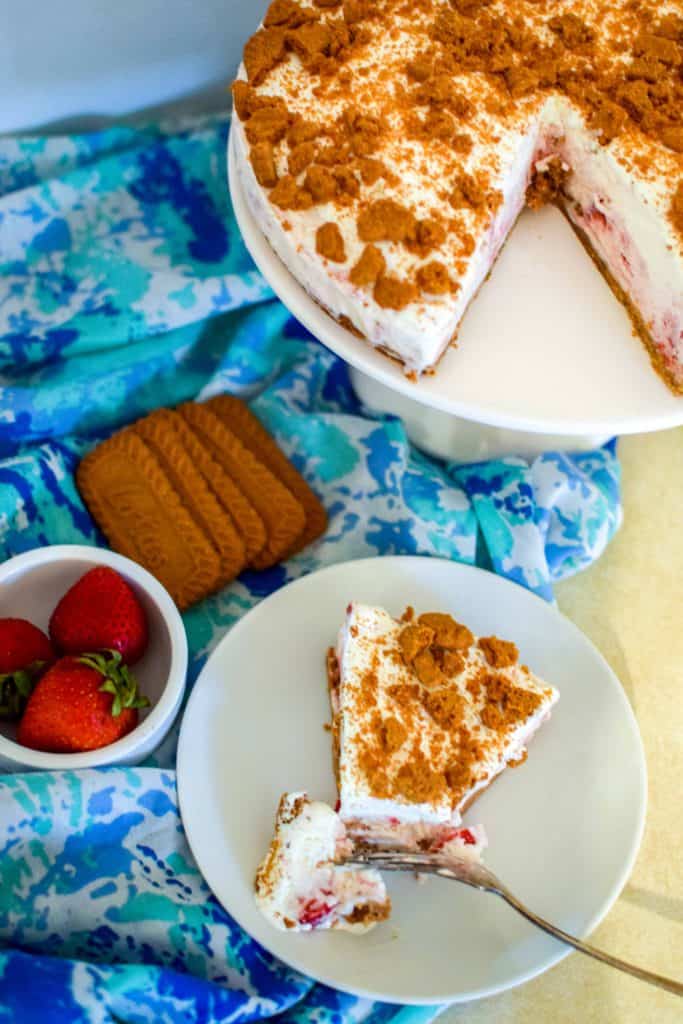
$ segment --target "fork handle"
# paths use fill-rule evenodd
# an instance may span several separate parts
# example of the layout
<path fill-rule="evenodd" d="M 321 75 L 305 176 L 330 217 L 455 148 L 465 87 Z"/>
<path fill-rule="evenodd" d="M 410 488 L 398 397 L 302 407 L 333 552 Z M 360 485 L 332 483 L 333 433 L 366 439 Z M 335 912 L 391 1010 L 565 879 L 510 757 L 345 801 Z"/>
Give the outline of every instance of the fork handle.
<path fill-rule="evenodd" d="M 501 887 L 498 891 L 505 901 L 527 919 L 547 933 L 579 951 L 648 983 L 652 984 L 679 996 L 683 996 L 683 984 L 658 974 L 638 967 L 613 956 L 582 941 L 552 924 L 531 911 L 506 889 Z"/>

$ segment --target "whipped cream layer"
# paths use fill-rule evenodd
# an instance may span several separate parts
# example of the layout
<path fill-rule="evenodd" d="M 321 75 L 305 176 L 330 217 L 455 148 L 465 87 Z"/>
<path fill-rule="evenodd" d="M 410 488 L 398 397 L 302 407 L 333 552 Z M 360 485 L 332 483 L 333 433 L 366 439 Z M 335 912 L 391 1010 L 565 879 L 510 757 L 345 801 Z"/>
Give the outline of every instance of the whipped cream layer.
<path fill-rule="evenodd" d="M 463 808 L 509 764 L 524 759 L 527 744 L 559 698 L 559 693 L 518 663 L 514 646 L 493 638 L 478 638 L 457 624 L 465 639 L 427 683 L 420 680 L 413 664 L 406 664 L 404 633 L 409 624 L 398 621 L 381 608 L 356 603 L 350 604 L 336 647 L 338 673 L 329 675 L 340 804 L 339 813 L 353 838 L 361 838 L 369 829 L 378 829 L 377 836 L 407 825 L 406 841 L 419 842 L 422 837 L 414 826 L 427 827 L 429 836 L 437 826 L 458 826 Z M 491 659 L 501 661 L 499 668 L 491 664 Z M 502 657 L 513 650 L 515 657 Z"/>
<path fill-rule="evenodd" d="M 407 113 L 406 97 L 420 91 L 405 68 L 434 46 L 433 26 L 440 13 L 451 9 L 446 0 L 431 0 L 421 5 L 386 5 L 386 15 L 361 22 L 368 44 L 356 49 L 331 80 L 312 74 L 297 52 L 290 52 L 255 86 L 258 95 L 282 100 L 292 117 L 329 125 L 341 122 L 350 105 L 386 126 L 370 153 L 386 170 L 377 180 L 358 179 L 358 195 L 313 204 L 309 209 L 280 209 L 254 175 L 244 120 L 232 118 L 236 165 L 246 200 L 259 227 L 289 271 L 333 317 L 349 323 L 377 347 L 400 360 L 408 372 L 419 374 L 434 367 L 455 335 L 465 311 L 486 278 L 525 201 L 528 186 L 538 162 L 554 154 L 566 161 L 569 172 L 559 203 L 595 253 L 637 315 L 640 329 L 658 370 L 674 389 L 683 387 L 683 243 L 670 215 L 682 168 L 679 154 L 639 131 L 636 124 L 607 143 L 570 95 L 545 89 L 515 97 L 504 107 L 489 75 L 458 70 L 450 78 L 462 108 L 455 141 L 408 131 L 409 118 L 441 117 L 454 106 L 419 106 Z M 372 286 L 354 284 L 351 273 L 365 247 L 357 228 L 359 213 L 378 200 L 394 200 L 422 221 L 436 218 L 448 227 L 445 239 L 427 251 L 394 241 L 377 241 L 387 275 L 401 281 L 420 281 L 420 272 L 436 260 L 449 271 L 452 288 L 435 295 L 425 287 L 402 308 L 389 308 L 375 299 Z M 494 0 L 485 10 L 507 25 L 521 21 L 551 53 L 563 34 L 547 27 L 554 14 L 577 19 L 593 33 L 597 59 L 624 64 L 624 82 L 628 81 L 629 46 L 636 54 L 639 23 L 628 0 L 560 0 L 552 6 L 505 0 Z M 344 248 L 344 260 L 329 259 L 316 248 L 317 231 L 324 223 L 337 225 Z M 452 204 L 453 187 L 461 174 L 486 183 L 488 200 Z M 284 139 L 275 146 L 274 166 L 279 180 L 289 173 L 290 144 Z M 324 22 L 341 17 L 338 7 L 323 11 L 310 0 L 301 0 L 300 6 Z M 676 5 L 649 2 L 646 20 L 678 12 Z M 583 52 L 568 30 L 568 50 L 580 66 Z M 296 175 L 299 184 L 305 181 L 306 168 Z M 618 38 L 623 54 L 611 44 Z M 238 75 L 246 80 L 244 65 Z"/>
<path fill-rule="evenodd" d="M 263 915 L 278 929 L 288 931 L 335 929 L 364 933 L 389 915 L 390 904 L 382 878 L 377 871 L 344 866 L 336 862 L 351 854 L 352 848 L 343 824 L 333 810 L 323 803 L 309 800 L 305 793 L 289 793 L 282 796 L 277 814 L 274 837 L 269 850 L 257 872 L 255 884 L 256 902 Z"/>

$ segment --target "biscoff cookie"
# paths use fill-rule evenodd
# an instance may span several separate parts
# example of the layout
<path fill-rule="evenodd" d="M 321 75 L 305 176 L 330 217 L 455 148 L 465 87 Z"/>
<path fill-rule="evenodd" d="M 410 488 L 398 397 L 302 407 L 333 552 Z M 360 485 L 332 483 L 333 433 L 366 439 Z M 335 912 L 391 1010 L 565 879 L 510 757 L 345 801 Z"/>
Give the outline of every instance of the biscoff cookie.
<path fill-rule="evenodd" d="M 293 554 L 303 549 L 324 533 L 327 526 L 327 514 L 322 504 L 305 480 L 283 453 L 261 422 L 244 402 L 233 396 L 223 394 L 210 399 L 205 403 L 238 438 L 291 492 L 304 508 L 306 520 L 303 532 L 295 542 L 289 553 Z"/>
<path fill-rule="evenodd" d="M 252 504 L 222 467 L 213 457 L 198 435 L 178 413 L 167 409 L 159 409 L 154 414 L 174 431 L 183 447 L 222 507 L 230 516 L 244 543 L 246 564 L 251 566 L 266 546 L 267 535 L 264 521 Z"/>
<path fill-rule="evenodd" d="M 76 471 L 76 482 L 80 493 L 90 512 L 114 549 L 144 566 L 165 586 L 180 609 L 185 609 L 214 591 L 220 584 L 222 573 L 221 557 L 209 538 L 188 512 L 154 454 L 141 438 L 129 428 L 118 433 L 99 445 L 82 460 Z"/>
<path fill-rule="evenodd" d="M 233 432 L 205 405 L 193 403 L 185 403 L 179 407 L 178 411 L 196 432 L 203 443 L 209 447 L 211 453 L 253 505 L 261 516 L 266 526 L 267 538 L 266 547 L 252 562 L 254 569 L 264 569 L 276 564 L 286 554 L 303 531 L 305 523 L 305 513 L 302 505 L 269 469 L 246 448 Z"/>
<path fill-rule="evenodd" d="M 223 509 L 182 444 L 178 435 L 168 423 L 162 414 L 154 412 L 133 424 L 133 429 L 151 449 L 188 510 L 217 548 L 222 560 L 222 570 L 221 585 L 225 585 L 236 577 L 246 565 L 245 545 L 228 512 Z"/>

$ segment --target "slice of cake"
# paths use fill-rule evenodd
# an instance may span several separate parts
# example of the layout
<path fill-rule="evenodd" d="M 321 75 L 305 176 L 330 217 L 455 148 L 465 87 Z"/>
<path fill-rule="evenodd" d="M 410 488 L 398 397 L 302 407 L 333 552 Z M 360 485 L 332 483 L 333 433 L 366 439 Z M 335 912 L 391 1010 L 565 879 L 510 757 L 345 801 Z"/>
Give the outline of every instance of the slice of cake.
<path fill-rule="evenodd" d="M 519 663 L 516 645 L 493 636 L 479 637 L 445 613 L 428 613 L 409 621 L 397 621 L 383 609 L 355 603 L 349 605 L 335 651 L 328 653 L 328 676 L 333 717 L 333 754 L 339 794 L 339 814 L 352 838 L 387 845 L 392 834 L 394 844 L 434 849 L 434 844 L 456 840 L 462 812 L 505 767 L 523 762 L 527 744 L 559 698 L 558 692 Z M 462 847 L 482 848 L 483 836 L 470 829 L 474 844 L 463 837 Z"/>
<path fill-rule="evenodd" d="M 264 916 L 279 930 L 306 931 L 328 929 L 340 929 L 363 933 L 389 916 L 391 906 L 381 875 L 375 870 L 346 866 L 341 862 L 352 854 L 353 846 L 338 815 L 324 803 L 309 800 L 304 792 L 283 794 L 277 813 L 274 837 L 266 856 L 258 869 L 255 882 L 256 902 Z"/>
<path fill-rule="evenodd" d="M 485 280 L 524 203 L 556 202 L 576 229 L 619 298 L 625 302 L 656 369 L 674 391 L 683 394 L 683 18 L 679 0 L 356 0 L 273 0 L 259 29 L 246 44 L 234 96 L 233 144 L 237 171 L 253 217 L 283 263 L 324 309 L 417 375 L 434 367 L 456 335 L 463 314 Z"/>

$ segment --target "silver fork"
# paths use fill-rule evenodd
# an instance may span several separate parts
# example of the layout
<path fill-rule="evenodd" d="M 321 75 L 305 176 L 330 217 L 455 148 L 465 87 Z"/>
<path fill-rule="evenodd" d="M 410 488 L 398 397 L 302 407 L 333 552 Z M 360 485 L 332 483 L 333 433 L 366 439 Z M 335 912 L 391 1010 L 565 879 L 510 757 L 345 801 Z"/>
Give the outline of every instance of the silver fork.
<path fill-rule="evenodd" d="M 436 854 L 406 852 L 358 846 L 345 863 L 387 871 L 407 871 L 433 875 L 460 882 L 482 891 L 493 893 L 501 898 L 528 920 L 550 935 L 581 952 L 644 981 L 657 986 L 679 996 L 683 996 L 683 984 L 628 963 L 596 948 L 571 935 L 542 918 L 529 909 L 482 863 L 463 858 L 459 859 L 451 856 L 444 858 Z"/>

